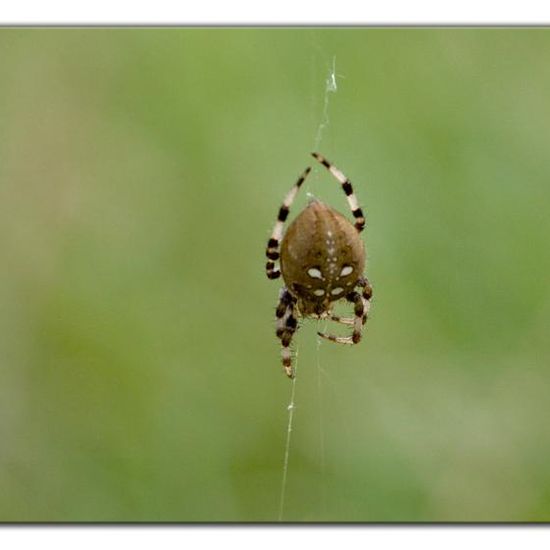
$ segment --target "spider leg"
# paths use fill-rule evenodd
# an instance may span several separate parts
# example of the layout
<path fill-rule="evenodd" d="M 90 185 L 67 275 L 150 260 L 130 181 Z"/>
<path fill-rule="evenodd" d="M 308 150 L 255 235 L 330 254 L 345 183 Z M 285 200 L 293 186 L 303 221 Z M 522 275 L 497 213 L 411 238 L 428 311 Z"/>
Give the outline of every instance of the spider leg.
<path fill-rule="evenodd" d="M 282 363 L 286 373 L 289 378 L 294 378 L 295 374 L 292 365 L 292 359 L 290 345 L 294 334 L 298 328 L 297 319 L 294 306 L 296 301 L 285 287 L 281 292 L 279 302 L 276 311 L 277 324 L 276 335 L 281 340 L 282 346 L 281 353 Z"/>
<path fill-rule="evenodd" d="M 365 220 L 363 212 L 359 206 L 357 198 L 353 191 L 352 185 L 349 179 L 337 168 L 321 155 L 317 153 L 312 153 L 312 156 L 327 168 L 330 173 L 339 181 L 342 186 L 342 188 L 346 195 L 348 203 L 353 215 L 356 219 L 355 226 L 358 232 L 361 232 L 364 228 L 365 224 Z"/>
<path fill-rule="evenodd" d="M 335 335 L 318 332 L 318 335 L 332 342 L 351 345 L 356 344 L 360 341 L 363 323 L 364 307 L 363 297 L 358 292 L 354 291 L 347 295 L 346 299 L 350 302 L 354 303 L 354 311 L 355 315 L 353 319 L 353 332 L 351 336 L 335 336 Z"/>
<path fill-rule="evenodd" d="M 332 342 L 351 345 L 359 343 L 362 333 L 363 326 L 366 322 L 368 316 L 368 312 L 370 308 L 370 300 L 372 296 L 372 287 L 365 276 L 358 281 L 358 286 L 364 290 L 361 294 L 355 291 L 352 292 L 346 296 L 346 299 L 354 304 L 354 319 L 331 316 L 331 319 L 346 324 L 353 324 L 353 332 L 351 336 L 336 336 L 329 334 L 318 332 L 318 335 Z"/>
<path fill-rule="evenodd" d="M 279 210 L 277 219 L 270 238 L 267 243 L 266 254 L 268 260 L 266 264 L 266 274 L 269 279 L 275 279 L 281 276 L 280 270 L 275 266 L 275 261 L 279 259 L 279 248 L 283 233 L 283 227 L 288 215 L 290 207 L 294 201 L 299 190 L 311 169 L 312 168 L 308 167 L 287 194 Z"/>
<path fill-rule="evenodd" d="M 363 289 L 362 296 L 364 307 L 363 324 L 365 324 L 368 318 L 368 314 L 370 309 L 370 301 L 372 297 L 373 293 L 373 289 L 371 285 L 366 276 L 364 276 L 359 279 L 357 286 Z"/>
<path fill-rule="evenodd" d="M 330 318 L 333 321 L 346 325 L 353 325 L 354 323 L 354 318 L 352 317 L 342 317 L 334 315 L 331 315 Z"/>

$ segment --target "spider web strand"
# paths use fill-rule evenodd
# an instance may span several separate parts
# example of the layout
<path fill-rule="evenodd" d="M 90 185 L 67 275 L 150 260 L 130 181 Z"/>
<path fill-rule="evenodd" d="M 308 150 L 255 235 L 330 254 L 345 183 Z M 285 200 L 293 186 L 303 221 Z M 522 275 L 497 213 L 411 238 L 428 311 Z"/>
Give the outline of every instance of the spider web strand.
<path fill-rule="evenodd" d="M 291 383 L 291 395 L 289 404 L 287 408 L 288 412 L 288 416 L 287 431 L 283 467 L 283 473 L 281 487 L 278 521 L 283 521 L 286 493 L 288 468 L 289 462 L 290 448 L 294 414 L 295 404 L 295 394 L 298 365 L 298 349 L 296 349 L 294 368 L 294 373 L 295 375 Z"/>
<path fill-rule="evenodd" d="M 337 93 L 336 68 L 336 56 L 333 56 L 332 64 L 325 82 L 325 91 L 324 95 L 322 117 L 316 133 L 313 150 L 317 151 L 320 145 L 325 128 L 328 127 L 330 121 L 329 116 L 329 105 L 330 93 Z"/>

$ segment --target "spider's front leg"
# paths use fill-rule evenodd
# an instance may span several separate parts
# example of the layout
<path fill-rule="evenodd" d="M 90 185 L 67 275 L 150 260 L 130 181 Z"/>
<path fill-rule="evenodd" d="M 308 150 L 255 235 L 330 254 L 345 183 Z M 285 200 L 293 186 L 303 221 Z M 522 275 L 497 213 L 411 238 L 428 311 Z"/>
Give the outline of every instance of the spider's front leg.
<path fill-rule="evenodd" d="M 267 260 L 266 267 L 266 274 L 269 279 L 275 279 L 281 276 L 280 268 L 276 267 L 276 263 L 280 257 L 279 249 L 281 240 L 283 236 L 283 230 L 284 224 L 288 216 L 290 208 L 294 201 L 302 184 L 311 170 L 309 166 L 287 194 L 279 210 L 276 222 L 269 240 L 267 244 L 266 253 Z"/>
<path fill-rule="evenodd" d="M 276 331 L 276 336 L 281 339 L 282 347 L 281 351 L 282 363 L 286 373 L 289 378 L 295 378 L 294 370 L 292 364 L 290 345 L 292 338 L 298 327 L 295 312 L 296 299 L 290 294 L 285 287 L 281 291 L 278 305 L 276 309 L 277 326 Z"/>
<path fill-rule="evenodd" d="M 318 335 L 333 342 L 345 344 L 356 344 L 360 341 L 363 327 L 368 317 L 368 312 L 370 308 L 370 300 L 372 296 L 372 287 L 366 277 L 362 277 L 358 282 L 357 286 L 363 289 L 362 293 L 354 291 L 347 295 L 346 299 L 354 304 L 354 317 L 351 319 L 332 316 L 331 319 L 344 324 L 353 324 L 353 332 L 351 336 L 344 337 L 318 332 Z"/>

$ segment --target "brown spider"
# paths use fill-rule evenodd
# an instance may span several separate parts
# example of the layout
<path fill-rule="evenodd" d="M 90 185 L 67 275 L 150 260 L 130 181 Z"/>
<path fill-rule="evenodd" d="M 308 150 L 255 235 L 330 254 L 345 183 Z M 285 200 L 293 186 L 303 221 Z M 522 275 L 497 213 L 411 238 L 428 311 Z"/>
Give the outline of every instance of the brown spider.
<path fill-rule="evenodd" d="M 299 317 L 327 318 L 340 323 L 353 326 L 352 336 L 336 336 L 319 332 L 319 336 L 334 342 L 345 344 L 356 344 L 360 341 L 362 329 L 366 321 L 372 295 L 372 287 L 363 273 L 365 262 L 365 249 L 359 234 L 364 228 L 365 220 L 350 182 L 344 174 L 318 153 L 312 153 L 313 157 L 326 167 L 333 176 L 340 182 L 355 220 L 354 226 L 341 214 L 330 207 L 315 199 L 296 217 L 283 236 L 283 227 L 291 206 L 300 188 L 312 168 L 308 167 L 285 197 L 266 250 L 267 261 L 266 274 L 269 279 L 277 279 L 282 273 L 286 286 L 281 289 L 276 313 L 277 323 L 276 334 L 282 344 L 282 364 L 289 378 L 294 378 L 290 348 L 292 338 L 298 327 L 297 322 Z M 332 314 L 332 303 L 343 298 L 354 304 L 354 318 L 342 318 Z M 275 261 L 280 259 L 280 270 L 276 268 Z"/>

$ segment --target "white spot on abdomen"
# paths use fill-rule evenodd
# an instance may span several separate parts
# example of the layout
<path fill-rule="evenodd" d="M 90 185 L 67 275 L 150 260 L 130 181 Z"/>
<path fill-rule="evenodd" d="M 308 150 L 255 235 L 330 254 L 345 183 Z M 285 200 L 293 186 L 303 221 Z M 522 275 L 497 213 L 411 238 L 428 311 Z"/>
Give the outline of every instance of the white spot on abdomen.
<path fill-rule="evenodd" d="M 315 278 L 321 279 L 322 278 L 322 274 L 320 270 L 316 268 L 309 268 L 307 272 L 310 277 Z"/>
<path fill-rule="evenodd" d="M 317 289 L 313 291 L 313 294 L 317 296 L 323 296 L 325 293 L 326 292 L 322 289 Z"/>
<path fill-rule="evenodd" d="M 343 288 L 341 287 L 335 287 L 335 288 L 331 290 L 331 294 L 334 295 L 340 294 L 343 290 Z"/>
<path fill-rule="evenodd" d="M 341 271 L 340 276 L 346 276 L 352 273 L 353 271 L 353 267 L 351 266 L 344 266 Z"/>

